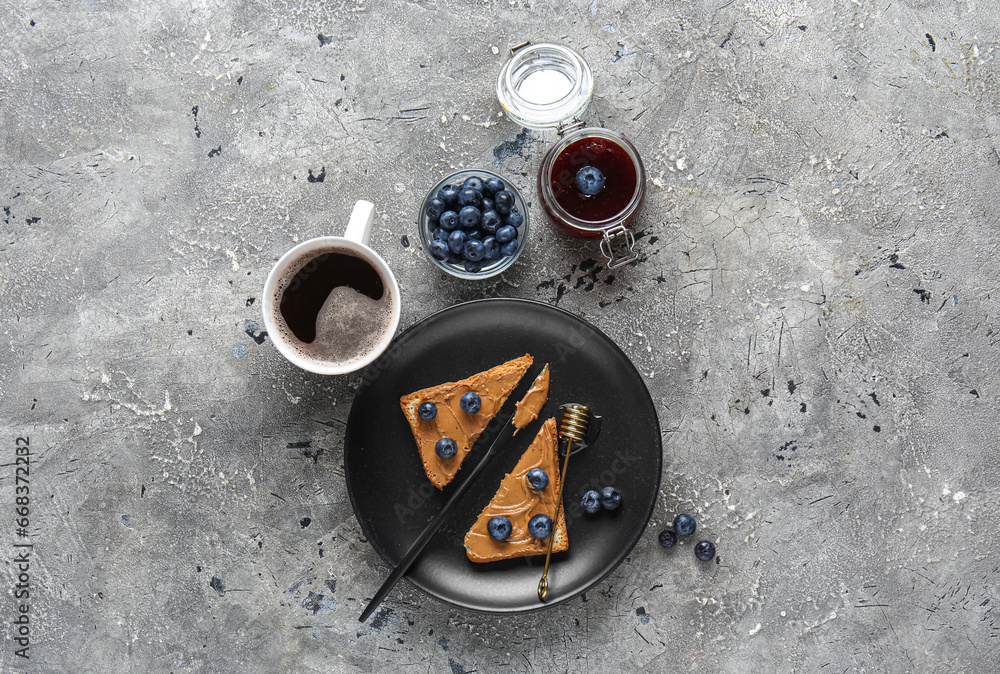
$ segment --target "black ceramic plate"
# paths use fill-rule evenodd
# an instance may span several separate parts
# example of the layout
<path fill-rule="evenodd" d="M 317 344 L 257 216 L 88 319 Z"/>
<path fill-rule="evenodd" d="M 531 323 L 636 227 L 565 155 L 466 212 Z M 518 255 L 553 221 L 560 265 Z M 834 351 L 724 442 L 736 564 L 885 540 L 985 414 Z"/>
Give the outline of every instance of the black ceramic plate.
<path fill-rule="evenodd" d="M 452 484 L 439 491 L 426 479 L 412 434 L 397 402 L 401 396 L 421 388 L 463 378 L 529 352 L 535 359 L 531 374 L 548 361 L 551 372 L 550 395 L 539 419 L 499 449 L 457 505 L 451 519 L 437 534 L 405 578 L 437 599 L 468 609 L 501 613 L 526 611 L 556 604 L 585 592 L 614 570 L 639 540 L 653 510 L 659 488 L 662 460 L 660 430 L 654 406 L 640 374 L 621 350 L 599 330 L 574 315 L 542 303 L 512 299 L 486 299 L 454 306 L 429 316 L 399 335 L 381 358 L 368 367 L 352 406 L 346 430 L 344 455 L 347 487 L 360 527 L 378 554 L 394 567 L 424 527 L 442 507 L 452 488 L 461 482 L 486 448 L 475 445 Z M 549 572 L 549 595 L 544 605 L 536 596 L 545 556 L 479 564 L 468 561 L 463 548 L 464 535 L 533 438 L 544 419 L 555 415 L 558 405 L 568 402 L 583 403 L 604 419 L 600 436 L 592 446 L 572 456 L 566 477 L 564 495 L 570 550 L 553 556 Z M 620 509 L 587 516 L 578 505 L 583 492 L 614 485 L 624 494 Z"/>

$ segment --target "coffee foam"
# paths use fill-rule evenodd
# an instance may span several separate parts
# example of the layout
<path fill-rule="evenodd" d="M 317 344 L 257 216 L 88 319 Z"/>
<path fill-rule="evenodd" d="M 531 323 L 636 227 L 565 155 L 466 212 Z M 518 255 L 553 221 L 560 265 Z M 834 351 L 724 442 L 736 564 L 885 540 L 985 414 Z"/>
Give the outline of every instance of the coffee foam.
<path fill-rule="evenodd" d="M 391 287 L 382 270 L 352 249 L 332 246 L 313 250 L 292 262 L 276 283 L 271 298 L 271 319 L 283 342 L 300 358 L 318 366 L 346 366 L 359 360 L 377 348 L 387 337 L 392 320 L 394 300 Z M 313 343 L 304 343 L 292 332 L 281 313 L 280 304 L 285 291 L 298 273 L 314 259 L 329 253 L 351 256 L 365 261 L 378 273 L 384 289 L 382 298 L 375 300 L 347 286 L 335 287 L 321 308 L 317 320 L 317 336 Z M 336 339 L 338 332 L 343 338 Z"/>

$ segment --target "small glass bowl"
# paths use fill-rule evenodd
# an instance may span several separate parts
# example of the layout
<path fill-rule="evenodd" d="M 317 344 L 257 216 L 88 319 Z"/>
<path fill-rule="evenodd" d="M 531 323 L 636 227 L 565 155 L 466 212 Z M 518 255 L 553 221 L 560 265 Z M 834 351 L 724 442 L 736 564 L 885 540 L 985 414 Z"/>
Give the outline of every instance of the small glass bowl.
<path fill-rule="evenodd" d="M 527 244 L 530 224 L 528 208 L 519 190 L 512 184 L 511 180 L 486 169 L 466 169 L 449 174 L 430 189 L 421 204 L 418 220 L 419 234 L 422 246 L 428 258 L 434 265 L 453 276 L 470 280 L 482 280 L 498 275 L 512 265 L 518 258 Z M 463 265 L 439 260 L 432 255 L 430 248 L 434 234 L 428 226 L 428 218 L 426 212 L 426 204 L 432 198 L 445 186 L 451 184 L 461 186 L 467 178 L 474 176 L 482 178 L 484 182 L 490 178 L 497 178 L 503 182 L 506 190 L 514 195 L 514 207 L 522 214 L 524 221 L 518 228 L 518 246 L 513 254 L 496 260 L 485 266 L 478 272 L 468 272 Z"/>

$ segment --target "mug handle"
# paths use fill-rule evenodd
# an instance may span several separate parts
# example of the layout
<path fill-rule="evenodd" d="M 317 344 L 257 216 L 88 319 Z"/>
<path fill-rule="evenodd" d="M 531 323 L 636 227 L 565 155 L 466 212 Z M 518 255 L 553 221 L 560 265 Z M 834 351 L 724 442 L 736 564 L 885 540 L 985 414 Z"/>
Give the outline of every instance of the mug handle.
<path fill-rule="evenodd" d="M 375 213 L 375 207 L 372 202 L 365 200 L 358 200 L 354 205 L 344 236 L 345 238 L 364 245 L 368 245 Z"/>

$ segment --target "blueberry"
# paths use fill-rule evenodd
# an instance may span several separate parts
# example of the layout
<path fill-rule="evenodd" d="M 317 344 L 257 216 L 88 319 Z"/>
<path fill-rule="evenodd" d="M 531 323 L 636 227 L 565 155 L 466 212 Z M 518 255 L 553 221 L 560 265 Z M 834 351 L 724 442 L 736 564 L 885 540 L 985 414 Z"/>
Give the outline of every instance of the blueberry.
<path fill-rule="evenodd" d="M 674 528 L 677 533 L 682 536 L 690 536 L 696 531 L 696 521 L 690 514 L 680 514 L 675 517 L 674 524 Z"/>
<path fill-rule="evenodd" d="M 451 252 L 460 255 L 463 249 L 467 239 L 467 236 L 465 232 L 461 230 L 455 230 L 449 235 L 448 244 Z"/>
<path fill-rule="evenodd" d="M 481 208 L 484 211 L 494 209 L 494 202 L 492 198 L 484 197 L 482 201 Z"/>
<path fill-rule="evenodd" d="M 460 188 L 454 185 L 449 184 L 441 188 L 438 193 L 437 198 L 441 199 L 447 206 L 452 207 L 456 206 L 458 195 Z"/>
<path fill-rule="evenodd" d="M 512 533 L 512 525 L 509 519 L 504 516 L 495 516 L 488 521 L 487 530 L 491 538 L 497 541 L 502 541 L 507 539 Z"/>
<path fill-rule="evenodd" d="M 519 227 L 523 224 L 524 220 L 523 214 L 515 208 L 510 211 L 510 212 L 504 219 L 505 224 L 515 228 L 515 229 Z"/>
<path fill-rule="evenodd" d="M 588 490 L 583 496 L 580 503 L 585 512 L 592 515 L 597 513 L 601 509 L 600 494 L 594 490 Z"/>
<path fill-rule="evenodd" d="M 435 452 L 442 460 L 448 460 L 454 457 L 457 452 L 457 444 L 452 438 L 444 437 L 439 439 L 435 445 Z"/>
<path fill-rule="evenodd" d="M 501 252 L 501 257 L 507 257 L 513 255 L 517 252 L 519 244 L 518 239 L 512 239 L 512 240 L 502 245 Z"/>
<path fill-rule="evenodd" d="M 450 256 L 450 249 L 448 243 L 444 240 L 435 238 L 430 245 L 430 254 L 436 259 L 442 261 L 448 260 Z"/>
<path fill-rule="evenodd" d="M 703 540 L 697 543 L 694 548 L 695 556 L 701 561 L 705 562 L 709 561 L 714 557 L 716 552 L 715 546 L 711 541 Z"/>
<path fill-rule="evenodd" d="M 514 205 L 514 197 L 512 193 L 506 190 L 500 190 L 494 197 L 494 202 L 495 208 L 500 215 L 505 215 L 509 213 Z"/>
<path fill-rule="evenodd" d="M 484 263 L 483 261 L 478 261 L 464 260 L 463 267 L 466 272 L 475 274 L 480 272 L 483 269 Z"/>
<path fill-rule="evenodd" d="M 534 468 L 529 470 L 526 476 L 527 481 L 531 489 L 538 491 L 542 490 L 549 484 L 549 478 L 545 470 L 538 468 Z"/>
<path fill-rule="evenodd" d="M 485 255 L 485 249 L 482 241 L 470 238 L 465 244 L 463 251 L 463 255 L 466 260 L 476 262 L 482 260 Z"/>
<path fill-rule="evenodd" d="M 665 548 L 672 548 L 676 543 L 677 537 L 674 531 L 667 529 L 659 533 L 658 539 L 661 546 Z"/>
<path fill-rule="evenodd" d="M 498 227 L 499 227 L 503 224 L 499 215 L 495 210 L 487 209 L 482 212 L 480 226 L 483 231 L 488 234 L 495 234 Z"/>
<path fill-rule="evenodd" d="M 552 520 L 547 514 L 537 514 L 530 519 L 528 526 L 529 532 L 534 538 L 541 539 L 547 538 L 552 532 Z"/>
<path fill-rule="evenodd" d="M 504 225 L 497 230 L 495 235 L 497 240 L 501 243 L 506 243 L 516 238 L 517 234 L 517 230 L 513 227 L 508 225 Z"/>
<path fill-rule="evenodd" d="M 498 177 L 490 177 L 485 183 L 483 190 L 486 194 L 493 195 L 505 189 L 505 185 Z"/>
<path fill-rule="evenodd" d="M 605 486 L 601 493 L 600 498 L 602 507 L 608 510 L 614 510 L 618 508 L 621 502 L 621 493 L 614 486 Z"/>
<path fill-rule="evenodd" d="M 576 186 L 579 191 L 586 195 L 595 195 L 602 190 L 605 184 L 605 178 L 602 172 L 597 168 L 590 166 L 584 166 L 577 172 L 576 179 Z"/>
<path fill-rule="evenodd" d="M 423 402 L 418 407 L 418 414 L 419 418 L 426 421 L 433 420 L 437 414 L 437 406 L 432 402 Z"/>
<path fill-rule="evenodd" d="M 484 181 L 480 178 L 476 176 L 472 176 L 465 180 L 462 186 L 463 189 L 472 189 L 481 193 L 484 189 Z"/>
<path fill-rule="evenodd" d="M 482 201 L 482 194 L 475 190 L 466 188 L 460 191 L 458 197 L 457 205 L 461 207 L 472 205 L 478 207 Z"/>
<path fill-rule="evenodd" d="M 488 236 L 483 240 L 484 250 L 484 260 L 492 260 L 499 259 L 500 255 L 501 245 L 493 236 Z"/>
<path fill-rule="evenodd" d="M 433 239 L 442 240 L 446 242 L 448 237 L 448 235 L 451 233 L 440 227 L 433 229 L 432 235 Z"/>
<path fill-rule="evenodd" d="M 477 393 L 470 391 L 463 395 L 460 400 L 460 406 L 463 411 L 469 414 L 475 414 L 481 409 L 481 398 Z"/>
<path fill-rule="evenodd" d="M 481 211 L 475 206 L 469 205 L 463 207 L 458 214 L 458 218 L 459 222 L 463 228 L 472 228 L 478 226 L 481 220 Z"/>
<path fill-rule="evenodd" d="M 459 253 L 453 253 L 449 248 L 449 256 L 447 262 L 458 265 L 463 264 L 465 258 Z"/>
<path fill-rule="evenodd" d="M 428 200 L 425 211 L 428 217 L 432 220 L 437 220 L 447 209 L 445 202 L 437 197 L 435 197 Z"/>
<path fill-rule="evenodd" d="M 447 210 L 440 215 L 439 219 L 440 227 L 447 231 L 452 231 L 459 225 L 459 214 L 453 210 Z"/>
<path fill-rule="evenodd" d="M 475 240 L 482 241 L 483 237 L 482 233 L 478 229 L 474 229 L 467 232 L 468 240 Z"/>

